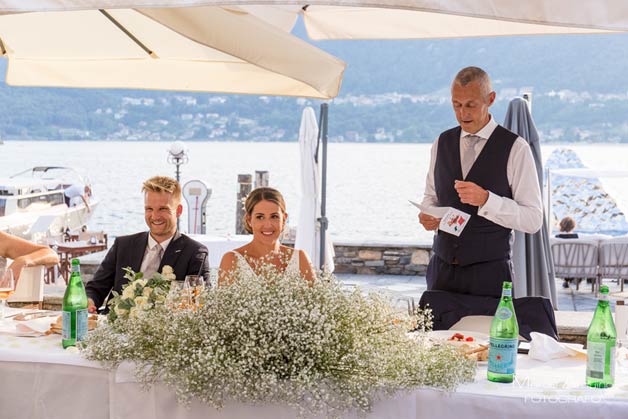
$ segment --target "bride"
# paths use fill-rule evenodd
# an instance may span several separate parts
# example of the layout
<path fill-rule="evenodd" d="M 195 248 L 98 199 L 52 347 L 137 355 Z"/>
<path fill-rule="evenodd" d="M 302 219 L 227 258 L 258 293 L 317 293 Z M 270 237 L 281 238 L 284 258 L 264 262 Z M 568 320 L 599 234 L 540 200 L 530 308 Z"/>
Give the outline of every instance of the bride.
<path fill-rule="evenodd" d="M 245 229 L 254 236 L 251 242 L 224 255 L 220 264 L 219 277 L 219 286 L 231 282 L 230 276 L 237 270 L 258 273 L 261 267 L 266 264 L 273 264 L 280 272 L 299 272 L 302 277 L 309 281 L 313 280 L 315 275 L 308 255 L 302 250 L 296 250 L 280 244 L 279 239 L 285 226 L 287 217 L 285 201 L 280 192 L 275 189 L 267 187 L 261 187 L 253 190 L 247 197 L 245 204 L 245 213 L 244 217 Z"/>

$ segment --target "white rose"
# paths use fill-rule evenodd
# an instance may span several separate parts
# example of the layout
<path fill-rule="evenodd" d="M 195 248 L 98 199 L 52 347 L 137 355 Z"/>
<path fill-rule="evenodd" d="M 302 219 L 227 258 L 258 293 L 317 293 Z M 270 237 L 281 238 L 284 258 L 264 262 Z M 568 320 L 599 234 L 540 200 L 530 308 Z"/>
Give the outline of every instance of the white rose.
<path fill-rule="evenodd" d="M 145 297 L 149 297 L 153 290 L 153 288 L 149 287 L 145 287 L 143 290 L 142 295 Z"/>
<path fill-rule="evenodd" d="M 146 285 L 147 281 L 146 279 L 139 279 L 133 282 L 133 286 L 136 288 L 142 288 Z"/>
<path fill-rule="evenodd" d="M 170 274 L 165 274 L 164 277 L 169 280 L 171 281 L 175 281 L 176 279 L 176 275 L 173 273 L 168 273 Z"/>
<path fill-rule="evenodd" d="M 148 297 L 144 296 L 139 296 L 135 298 L 135 303 L 137 306 L 141 306 L 147 303 L 148 301 Z"/>
<path fill-rule="evenodd" d="M 164 265 L 162 269 L 162 275 L 166 276 L 173 273 L 174 272 L 172 267 L 168 265 Z"/>
<path fill-rule="evenodd" d="M 135 295 L 135 287 L 132 283 L 131 285 L 129 285 L 123 290 L 122 297 L 124 299 L 132 299 Z"/>
<path fill-rule="evenodd" d="M 129 314 L 130 319 L 131 318 L 133 318 L 137 317 L 138 313 L 138 311 L 137 307 L 131 307 Z"/>
<path fill-rule="evenodd" d="M 121 317 L 125 316 L 128 312 L 128 310 L 127 309 L 123 309 L 117 306 L 114 309 L 115 313 L 120 317 Z"/>

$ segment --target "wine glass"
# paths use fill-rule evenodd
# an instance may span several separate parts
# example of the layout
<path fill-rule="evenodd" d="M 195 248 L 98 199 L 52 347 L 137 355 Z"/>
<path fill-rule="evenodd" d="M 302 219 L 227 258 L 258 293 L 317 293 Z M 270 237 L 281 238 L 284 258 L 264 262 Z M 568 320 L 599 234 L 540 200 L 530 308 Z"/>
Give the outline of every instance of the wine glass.
<path fill-rule="evenodd" d="M 0 321 L 4 321 L 6 301 L 9 297 L 15 290 L 15 284 L 12 270 L 7 268 L 0 268 Z"/>
<path fill-rule="evenodd" d="M 205 287 L 205 281 L 203 276 L 199 275 L 186 275 L 184 282 L 184 288 L 187 288 L 191 294 L 192 302 L 195 308 L 200 308 L 200 296 L 202 292 Z"/>

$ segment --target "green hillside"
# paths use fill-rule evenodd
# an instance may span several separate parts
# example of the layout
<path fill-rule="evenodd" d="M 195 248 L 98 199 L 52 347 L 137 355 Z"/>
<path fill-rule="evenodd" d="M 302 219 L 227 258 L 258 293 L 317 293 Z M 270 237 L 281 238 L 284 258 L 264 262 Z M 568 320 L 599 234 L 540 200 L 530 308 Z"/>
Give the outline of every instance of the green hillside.
<path fill-rule="evenodd" d="M 478 39 L 393 41 L 327 41 L 314 44 L 347 61 L 348 65 L 340 95 L 330 105 L 330 136 L 337 141 L 431 141 L 440 131 L 455 124 L 449 101 L 449 83 L 458 69 L 467 65 L 480 65 L 491 74 L 499 98 L 492 111 L 498 121 L 502 120 L 509 100 L 525 91 L 533 92 L 533 113 L 543 141 L 597 141 L 628 142 L 628 86 L 625 76 L 628 72 L 628 35 L 507 37 Z M 0 138 L 50 140 L 62 139 L 127 140 L 214 140 L 291 141 L 296 139 L 301 109 L 306 105 L 319 106 L 319 101 L 289 98 L 120 90 L 13 88 L 1 83 L 0 88 Z M 4 75 L 6 60 L 0 61 L 0 73 Z"/>

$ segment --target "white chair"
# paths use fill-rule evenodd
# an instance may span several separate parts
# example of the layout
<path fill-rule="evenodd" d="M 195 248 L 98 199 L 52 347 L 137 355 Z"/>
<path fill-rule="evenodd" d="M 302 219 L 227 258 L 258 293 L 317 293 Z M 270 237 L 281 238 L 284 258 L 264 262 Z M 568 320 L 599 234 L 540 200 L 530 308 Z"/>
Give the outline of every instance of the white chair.
<path fill-rule="evenodd" d="M 598 269 L 598 241 L 589 239 L 568 239 L 550 238 L 550 245 L 554 266 L 555 276 L 559 278 L 573 278 L 577 279 L 576 285 L 579 279 L 591 278 L 595 279 L 592 284 L 592 292 L 595 291 L 596 283 L 599 289 L 600 279 Z"/>
<path fill-rule="evenodd" d="M 599 274 L 601 278 L 615 279 L 619 282 L 622 293 L 624 288 L 624 279 L 628 279 L 628 237 L 618 237 L 601 241 L 599 251 Z"/>
<path fill-rule="evenodd" d="M 19 303 L 24 305 L 29 304 L 37 304 L 40 309 L 43 307 L 44 287 L 44 277 L 45 267 L 41 266 L 36 266 L 34 267 L 28 267 L 23 269 L 20 275 L 15 292 L 6 300 L 10 303 Z"/>

